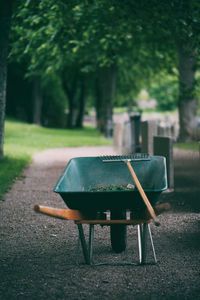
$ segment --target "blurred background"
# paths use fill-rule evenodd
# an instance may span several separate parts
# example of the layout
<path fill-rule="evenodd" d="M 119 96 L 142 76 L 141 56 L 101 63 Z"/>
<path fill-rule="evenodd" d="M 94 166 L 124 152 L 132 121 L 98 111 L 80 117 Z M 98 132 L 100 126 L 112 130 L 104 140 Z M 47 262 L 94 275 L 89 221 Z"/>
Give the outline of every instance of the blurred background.
<path fill-rule="evenodd" d="M 188 1 L 124 1 L 102 0 L 96 1 L 58 0 L 28 1 L 10 0 L 0 2 L 0 77 L 0 157 L 8 162 L 11 157 L 19 162 L 19 156 L 25 158 L 35 151 L 47 148 L 102 144 L 111 144 L 116 128 L 116 124 L 124 124 L 135 118 L 141 122 L 153 119 L 157 123 L 159 135 L 172 137 L 174 142 L 188 144 L 197 151 L 200 137 L 200 69 L 199 65 L 200 33 L 200 4 L 198 0 Z"/>

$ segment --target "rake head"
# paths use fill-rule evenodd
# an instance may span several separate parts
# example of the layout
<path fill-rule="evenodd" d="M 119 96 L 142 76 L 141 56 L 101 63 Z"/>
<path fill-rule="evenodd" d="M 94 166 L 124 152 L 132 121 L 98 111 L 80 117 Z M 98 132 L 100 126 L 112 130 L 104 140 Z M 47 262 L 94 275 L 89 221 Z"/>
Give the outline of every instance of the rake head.
<path fill-rule="evenodd" d="M 132 161 L 141 161 L 150 160 L 150 156 L 147 154 L 136 154 L 134 155 L 112 155 L 104 156 L 100 156 L 100 158 L 102 161 L 103 162 L 116 162 L 123 161 L 121 162 Z"/>

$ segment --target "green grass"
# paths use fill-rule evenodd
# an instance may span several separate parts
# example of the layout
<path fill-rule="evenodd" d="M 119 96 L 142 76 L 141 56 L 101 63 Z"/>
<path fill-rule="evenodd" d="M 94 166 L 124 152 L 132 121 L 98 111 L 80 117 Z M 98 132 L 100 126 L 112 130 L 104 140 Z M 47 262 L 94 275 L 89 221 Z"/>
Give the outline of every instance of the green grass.
<path fill-rule="evenodd" d="M 5 124 L 4 158 L 0 160 L 0 200 L 8 189 L 15 180 L 15 179 L 21 176 L 23 168 L 27 166 L 32 160 L 33 153 L 51 148 L 55 148 L 70 147 L 108 145 L 112 144 L 113 141 L 107 140 L 100 135 L 95 128 L 87 127 L 81 130 L 54 129 L 44 128 L 36 125 L 32 125 L 25 123 L 8 119 Z"/>
<path fill-rule="evenodd" d="M 184 150 L 197 151 L 199 151 L 199 143 L 197 142 L 187 142 L 183 143 L 175 143 L 174 147 Z"/>
<path fill-rule="evenodd" d="M 128 111 L 128 107 L 115 107 L 114 109 L 114 113 L 117 114 L 123 113 Z"/>

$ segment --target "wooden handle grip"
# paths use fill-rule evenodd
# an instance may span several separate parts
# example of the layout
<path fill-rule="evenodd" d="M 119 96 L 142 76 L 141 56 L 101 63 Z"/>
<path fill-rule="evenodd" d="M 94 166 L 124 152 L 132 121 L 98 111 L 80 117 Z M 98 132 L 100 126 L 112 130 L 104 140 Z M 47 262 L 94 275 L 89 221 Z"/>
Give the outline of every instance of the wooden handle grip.
<path fill-rule="evenodd" d="M 132 167 L 129 161 L 127 161 L 126 164 L 130 172 L 135 183 L 142 198 L 148 210 L 150 215 L 154 221 L 155 225 L 158 226 L 160 225 L 160 223 L 155 213 L 153 208 L 150 203 L 141 185 Z"/>
<path fill-rule="evenodd" d="M 39 205 L 35 205 L 34 208 L 35 211 L 38 212 L 45 214 L 62 219 L 71 220 L 80 220 L 84 218 L 80 211 L 76 210 L 63 209 L 57 208 L 48 207 Z"/>

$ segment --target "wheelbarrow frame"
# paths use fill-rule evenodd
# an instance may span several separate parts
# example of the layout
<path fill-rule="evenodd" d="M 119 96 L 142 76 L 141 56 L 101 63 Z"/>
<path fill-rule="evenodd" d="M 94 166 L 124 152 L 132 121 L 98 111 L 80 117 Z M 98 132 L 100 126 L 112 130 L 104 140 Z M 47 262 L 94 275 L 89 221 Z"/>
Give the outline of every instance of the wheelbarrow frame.
<path fill-rule="evenodd" d="M 138 248 L 139 260 L 138 262 L 128 261 L 118 261 L 114 263 L 109 262 L 105 262 L 95 263 L 93 260 L 93 250 L 94 230 L 94 226 L 98 224 L 96 222 L 93 224 L 92 220 L 89 224 L 89 240 L 87 244 L 82 224 L 87 224 L 89 223 L 79 221 L 75 221 L 78 227 L 79 236 L 78 241 L 77 253 L 76 257 L 78 258 L 79 257 L 78 252 L 79 248 L 79 244 L 81 243 L 82 251 L 84 258 L 86 264 L 90 265 L 94 265 L 98 266 L 103 265 L 138 265 L 147 264 L 147 238 L 149 233 L 150 243 L 152 249 L 154 261 L 153 260 L 152 264 L 156 264 L 157 263 L 157 259 L 152 235 L 150 226 L 149 221 L 141 221 L 135 220 L 134 223 L 138 223 L 137 225 L 138 235 Z M 126 226 L 130 225 L 135 227 L 136 224 L 133 225 L 133 222 L 129 223 L 127 222 L 120 222 L 120 224 L 124 224 L 125 223 Z M 117 219 L 115 224 L 119 224 Z M 99 224 L 102 225 L 102 224 L 99 220 Z M 103 223 L 105 227 L 105 222 L 103 222 Z M 77 261 L 76 259 L 77 264 L 79 264 Z M 109 226 L 109 222 L 107 225 Z M 114 221 L 113 223 L 110 224 L 114 224 Z"/>
<path fill-rule="evenodd" d="M 154 245 L 153 244 L 153 239 L 151 233 L 150 224 L 151 220 L 147 214 L 145 219 L 138 219 L 140 218 L 125 220 L 111 220 L 106 218 L 100 219 L 87 219 L 80 211 L 74 210 L 54 208 L 39 205 L 35 205 L 34 209 L 36 212 L 40 212 L 54 217 L 64 219 L 70 221 L 74 221 L 78 228 L 79 236 L 79 240 L 81 243 L 83 254 L 85 261 L 85 263 L 90 265 L 93 264 L 93 249 L 94 227 L 95 225 L 99 225 L 110 226 L 116 224 L 122 224 L 127 226 L 131 225 L 133 226 L 138 225 L 138 240 L 139 260 L 139 264 L 146 264 L 147 253 L 146 249 L 147 241 L 147 236 L 149 232 L 149 235 L 155 264 L 157 262 Z M 170 205 L 166 203 L 157 206 L 154 208 L 157 215 L 161 214 L 161 213 L 170 209 Z M 89 241 L 87 246 L 85 235 L 82 224 L 89 224 Z M 130 262 L 119 262 L 116 264 L 134 264 L 136 263 Z M 104 262 L 99 264 L 110 264 L 109 262 L 107 263 Z"/>

